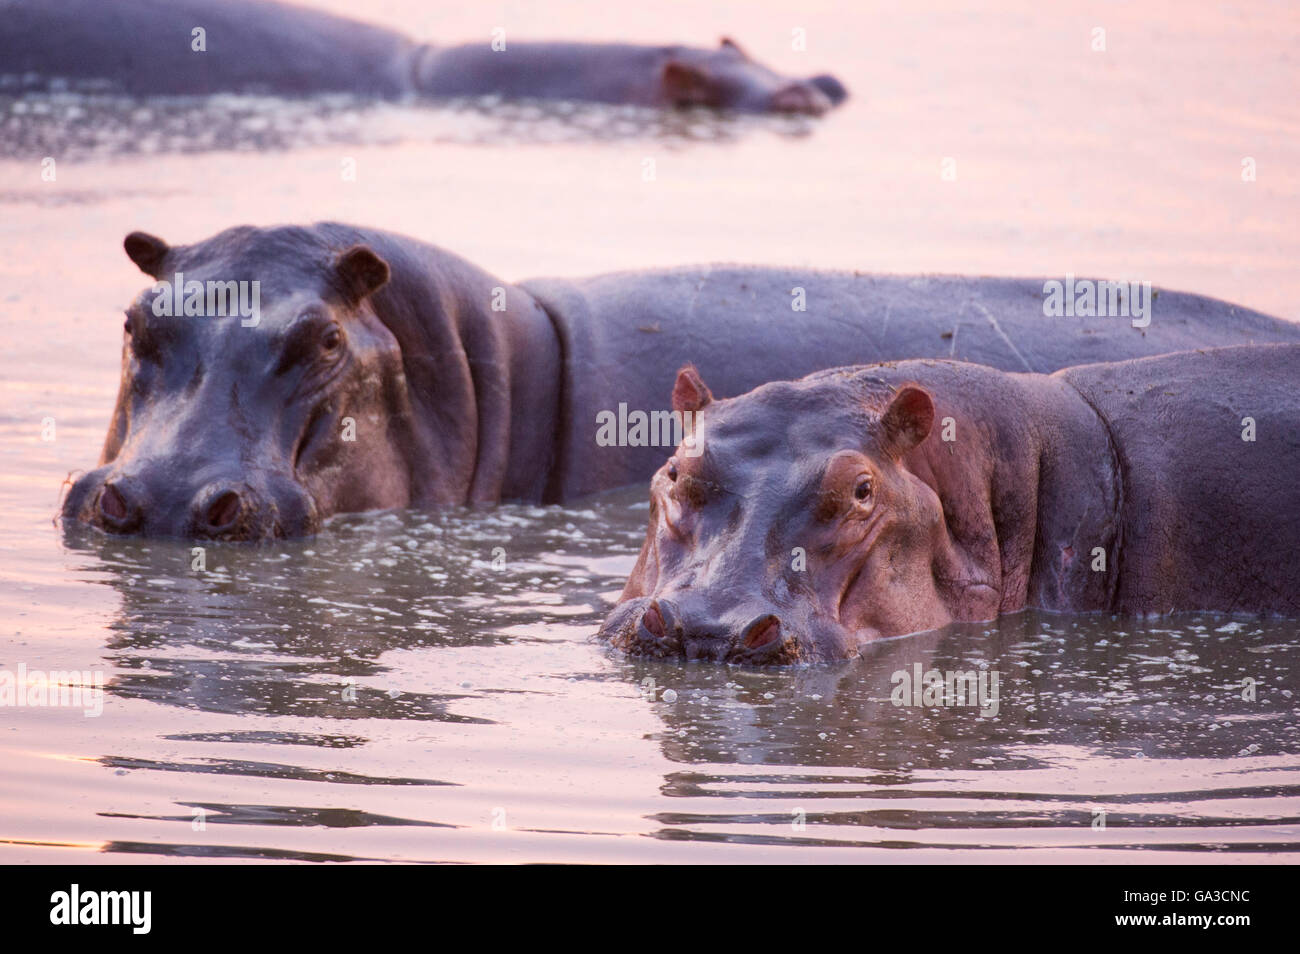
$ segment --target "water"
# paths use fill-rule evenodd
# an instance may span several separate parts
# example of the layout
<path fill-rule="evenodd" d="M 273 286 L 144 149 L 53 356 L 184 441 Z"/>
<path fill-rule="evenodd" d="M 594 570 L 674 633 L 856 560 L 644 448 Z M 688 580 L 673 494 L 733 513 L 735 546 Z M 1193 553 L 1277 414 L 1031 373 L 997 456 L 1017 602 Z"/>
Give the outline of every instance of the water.
<path fill-rule="evenodd" d="M 241 100 L 132 102 L 69 90 L 40 98 L 0 89 L 0 581 L 0 670 L 101 672 L 107 683 L 102 716 L 71 708 L 0 708 L 0 861 L 62 862 L 252 859 L 468 861 L 1293 861 L 1300 841 L 1300 632 L 1295 624 L 1193 614 L 1145 622 L 1029 613 L 883 642 L 854 664 L 776 671 L 629 660 L 589 639 L 632 564 L 647 517 L 640 487 L 563 507 L 344 515 L 313 539 L 266 547 L 208 546 L 200 572 L 188 543 L 114 539 L 52 525 L 62 479 L 95 461 L 116 386 L 122 308 L 145 282 L 120 252 L 121 236 L 139 227 L 183 243 L 233 224 L 344 219 L 432 239 L 509 279 L 720 259 L 906 271 L 1131 275 L 1298 319 L 1300 109 L 1294 101 L 1296 18 L 1283 7 L 1105 11 L 1110 50 L 1100 61 L 1086 49 L 1091 8 L 997 14 L 951 6 L 898 15 L 801 4 L 810 53 L 790 54 L 788 15 L 741 4 L 619 12 L 570 2 L 541 13 L 503 6 L 521 35 L 709 41 L 726 32 L 782 70 L 838 72 L 856 97 L 823 123 L 476 101 L 437 105 Z M 892 675 L 914 667 L 999 673 L 999 713 L 892 705 Z M 422 35 L 462 39 L 485 31 L 467 10 L 399 1 L 367 14 Z M 1240 181 L 1240 156 L 1259 158 L 1259 181 Z M 957 181 L 938 178 L 941 157 L 957 156 Z M 56 182 L 39 178 L 44 156 L 57 160 Z M 343 159 L 356 160 L 357 182 L 340 178 Z M 657 178 L 643 181 L 643 159 L 656 159 Z"/>
<path fill-rule="evenodd" d="M 1030 846 L 1056 860 L 1117 852 L 1280 853 L 1300 850 L 1300 768 L 1295 626 L 1192 615 L 1147 623 L 1029 613 L 882 643 L 852 665 L 777 671 L 630 660 L 590 642 L 589 636 L 632 562 L 645 512 L 638 492 L 620 491 L 578 508 L 505 507 L 486 512 L 372 514 L 337 518 L 319 538 L 269 547 L 208 546 L 205 572 L 193 572 L 190 545 L 69 533 L 57 585 L 21 584 L 10 605 L 17 627 L 0 663 L 103 670 L 112 680 L 102 717 L 46 708 L 7 711 L 4 856 L 54 861 L 77 855 L 328 860 L 861 860 L 826 848 L 909 849 L 917 860 Z M 1000 672 L 998 713 L 985 719 L 978 708 L 920 709 L 892 705 L 893 673 L 924 669 Z M 96 590 L 98 609 L 58 619 L 48 606 L 85 589 Z M 1240 698 L 1246 677 L 1258 684 L 1255 702 Z"/>

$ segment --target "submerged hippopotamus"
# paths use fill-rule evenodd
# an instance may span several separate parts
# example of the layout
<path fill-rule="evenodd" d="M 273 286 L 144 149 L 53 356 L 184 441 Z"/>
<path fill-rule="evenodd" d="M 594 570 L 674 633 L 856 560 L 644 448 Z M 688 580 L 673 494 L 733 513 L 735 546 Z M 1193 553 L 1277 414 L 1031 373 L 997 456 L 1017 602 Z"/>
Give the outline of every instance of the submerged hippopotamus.
<path fill-rule="evenodd" d="M 504 41 L 476 43 L 442 48 L 418 43 L 394 31 L 294 5 L 258 0 L 8 0 L 0 4 L 0 75 L 97 83 L 138 96 L 243 92 L 301 95 L 340 92 L 382 97 L 498 94 L 508 97 L 575 100 L 650 106 L 703 106 L 752 112 L 822 113 L 847 98 L 843 84 L 827 74 L 804 80 L 784 77 L 749 58 L 734 41 L 725 38 L 717 49 L 621 44 Z"/>
<path fill-rule="evenodd" d="M 955 620 L 980 621 L 1027 607 L 1145 615 L 1190 610 L 1300 615 L 1300 344 L 1232 347 L 1076 367 L 1049 375 L 1008 373 L 958 361 L 916 361 L 823 371 L 796 382 L 771 383 L 733 400 L 715 400 L 695 369 L 683 368 L 672 391 L 675 408 L 696 412 L 695 453 L 677 452 L 653 477 L 647 538 L 618 604 L 600 629 L 602 636 L 630 653 L 758 663 L 848 659 L 876 639 L 931 629 Z"/>
<path fill-rule="evenodd" d="M 98 467 L 75 482 L 64 503 L 64 517 L 114 532 L 251 540 L 308 534 L 333 513 L 413 505 L 427 507 L 512 500 L 557 502 L 647 479 L 678 440 L 662 402 L 679 366 L 693 360 L 724 395 L 854 361 L 951 356 L 1014 370 L 1051 371 L 1069 364 L 1245 341 L 1300 341 L 1299 326 L 1202 297 L 1161 291 L 1141 329 L 1124 318 L 1047 318 L 1041 280 L 886 277 L 792 269 L 715 266 L 509 284 L 441 249 L 399 235 L 334 223 L 306 227 L 234 228 L 194 245 L 174 246 L 142 232 L 127 236 L 126 252 L 155 282 L 127 309 L 120 390 Z"/>

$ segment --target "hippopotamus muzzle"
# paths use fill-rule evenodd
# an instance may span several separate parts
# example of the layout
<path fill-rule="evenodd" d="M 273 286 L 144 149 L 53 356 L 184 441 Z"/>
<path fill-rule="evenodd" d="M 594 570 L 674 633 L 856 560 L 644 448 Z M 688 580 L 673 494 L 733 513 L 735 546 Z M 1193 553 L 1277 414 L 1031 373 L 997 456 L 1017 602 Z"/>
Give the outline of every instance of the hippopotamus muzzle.
<path fill-rule="evenodd" d="M 765 599 L 747 600 L 725 613 L 710 608 L 706 599 L 690 591 L 663 596 L 635 598 L 619 604 L 602 625 L 598 637 L 630 655 L 657 658 L 683 658 L 689 661 L 723 662 L 744 665 L 787 665 L 821 658 L 823 647 L 843 642 L 832 631 L 834 626 L 822 620 L 807 618 L 793 610 L 777 612 Z"/>
<path fill-rule="evenodd" d="M 798 642 L 783 630 L 780 618 L 776 614 L 762 613 L 740 623 L 696 610 L 688 614 L 678 602 L 667 598 L 641 598 L 621 604 L 602 626 L 599 636 L 630 655 L 663 658 L 756 664 L 790 662 L 798 660 Z"/>
<path fill-rule="evenodd" d="M 834 104 L 824 91 L 812 82 L 792 84 L 774 93 L 770 101 L 770 109 L 777 113 L 819 116 L 830 110 Z"/>
<path fill-rule="evenodd" d="M 119 466 L 107 465 L 84 475 L 73 484 L 63 504 L 63 520 L 80 522 L 112 534 L 139 535 L 252 542 L 310 535 L 319 530 L 320 518 L 314 499 L 292 476 L 277 474 L 249 474 L 199 479 L 183 479 L 172 466 L 142 466 L 138 460 Z"/>

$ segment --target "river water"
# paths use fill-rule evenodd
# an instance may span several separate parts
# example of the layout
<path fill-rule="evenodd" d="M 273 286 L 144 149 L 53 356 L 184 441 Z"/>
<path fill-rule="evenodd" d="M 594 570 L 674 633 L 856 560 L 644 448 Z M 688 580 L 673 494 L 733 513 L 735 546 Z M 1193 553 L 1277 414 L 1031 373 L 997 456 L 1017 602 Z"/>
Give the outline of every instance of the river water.
<path fill-rule="evenodd" d="M 634 559 L 647 515 L 642 487 L 564 506 L 339 516 L 316 538 L 261 547 L 209 545 L 201 572 L 187 543 L 112 538 L 53 525 L 63 478 L 95 462 L 116 388 L 122 308 L 146 282 L 121 253 L 121 236 L 138 227 L 184 243 L 234 225 L 337 219 L 392 229 L 444 245 L 507 279 L 717 260 L 894 271 L 1135 277 L 1300 319 L 1300 123 L 1295 55 L 1300 26 L 1287 5 L 1018 5 L 994 14 L 973 3 L 888 5 L 669 3 L 638 8 L 584 3 L 455 5 L 402 1 L 372 4 L 365 15 L 427 38 L 471 39 L 504 22 L 511 36 L 712 42 L 725 33 L 785 72 L 837 72 L 855 98 L 821 122 L 472 101 L 437 105 L 245 99 L 131 102 L 96 94 L 0 95 L 0 668 L 38 686 L 44 673 L 75 671 L 105 682 L 100 714 L 69 706 L 0 706 L 0 861 L 57 862 L 284 859 L 310 861 L 1197 861 L 1294 861 L 1300 845 L 1300 630 L 1295 623 L 1192 614 L 1148 621 L 1029 613 L 883 642 L 853 664 L 770 671 L 630 660 L 590 640 Z M 893 674 L 915 668 L 998 673 L 998 711 L 892 705 Z M 791 28 L 808 30 L 808 52 L 790 51 Z M 1096 25 L 1107 29 L 1106 52 L 1089 49 Z M 56 159 L 55 181 L 40 178 L 44 158 Z"/>

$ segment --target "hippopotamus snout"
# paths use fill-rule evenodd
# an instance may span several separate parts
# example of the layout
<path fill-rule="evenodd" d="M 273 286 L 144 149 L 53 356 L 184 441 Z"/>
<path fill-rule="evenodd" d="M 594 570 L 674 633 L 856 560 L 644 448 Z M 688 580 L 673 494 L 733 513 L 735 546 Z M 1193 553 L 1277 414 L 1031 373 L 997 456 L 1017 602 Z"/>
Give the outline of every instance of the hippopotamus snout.
<path fill-rule="evenodd" d="M 683 593 L 674 596 L 636 599 L 620 605 L 602 627 L 601 636 L 630 654 L 663 658 L 680 657 L 689 660 L 719 661 L 746 664 L 776 664 L 797 662 L 801 656 L 800 626 L 788 626 L 776 612 L 756 601 L 747 601 L 724 613 L 713 612 L 690 594 Z"/>
<path fill-rule="evenodd" d="M 319 515 L 310 495 L 292 479 L 276 475 L 261 475 L 259 479 L 229 476 L 182 483 L 169 482 L 162 473 L 126 472 L 109 466 L 86 474 L 74 484 L 62 507 L 65 520 L 76 520 L 115 535 L 142 534 L 218 540 L 248 541 L 308 535 L 319 529 Z"/>
<path fill-rule="evenodd" d="M 828 98 L 832 106 L 838 106 L 848 97 L 848 91 L 841 81 L 829 74 L 820 74 L 810 79 L 810 83 Z"/>
<path fill-rule="evenodd" d="M 841 103 L 848 97 L 848 91 L 838 79 L 828 74 L 823 74 L 804 80 L 791 82 L 772 93 L 768 106 L 774 112 L 781 113 L 820 116 Z"/>

